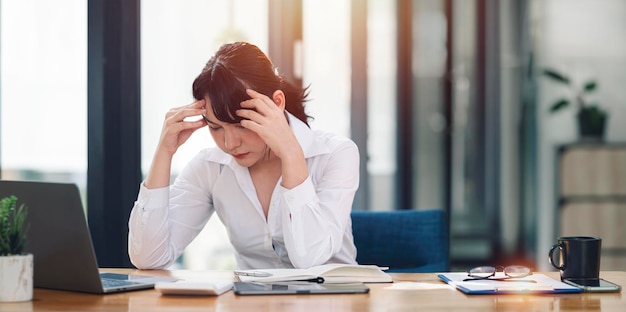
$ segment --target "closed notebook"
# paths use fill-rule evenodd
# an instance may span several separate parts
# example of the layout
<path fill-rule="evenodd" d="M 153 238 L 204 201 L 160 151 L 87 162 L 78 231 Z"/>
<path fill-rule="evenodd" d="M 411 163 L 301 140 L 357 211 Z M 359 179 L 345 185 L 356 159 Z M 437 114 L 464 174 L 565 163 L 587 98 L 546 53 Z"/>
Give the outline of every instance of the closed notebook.
<path fill-rule="evenodd" d="M 357 282 L 364 283 L 381 283 L 392 282 L 391 276 L 384 272 L 386 268 L 373 265 L 326 264 L 305 269 L 275 269 L 253 270 L 243 270 L 235 271 L 235 274 L 241 282 L 261 282 L 265 283 L 276 282 L 301 281 L 315 281 L 321 283 L 353 283 Z"/>
<path fill-rule="evenodd" d="M 203 295 L 216 296 L 223 294 L 233 288 L 233 284 L 232 280 L 221 280 L 213 279 L 207 280 L 200 279 L 196 280 L 181 280 L 173 282 L 159 282 L 155 284 L 155 289 L 164 295 L 190 295 L 199 296 Z"/>

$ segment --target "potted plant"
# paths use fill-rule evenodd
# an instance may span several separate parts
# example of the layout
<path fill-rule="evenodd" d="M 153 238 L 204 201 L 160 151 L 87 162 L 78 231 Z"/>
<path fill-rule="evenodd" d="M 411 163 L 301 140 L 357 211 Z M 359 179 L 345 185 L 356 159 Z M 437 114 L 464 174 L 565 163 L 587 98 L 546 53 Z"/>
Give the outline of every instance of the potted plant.
<path fill-rule="evenodd" d="M 23 254 L 23 249 L 26 243 L 26 235 L 27 227 L 26 223 L 27 209 L 23 204 L 17 207 L 17 197 L 12 195 L 0 199 L 0 302 L 28 301 L 32 299 L 33 287 L 33 254 Z"/>
<path fill-rule="evenodd" d="M 575 106 L 577 110 L 577 117 L 579 132 L 582 139 L 603 140 L 604 132 L 608 116 L 607 112 L 599 107 L 597 103 L 592 103 L 588 99 L 588 95 L 597 89 L 598 85 L 596 81 L 592 79 L 588 80 L 581 86 L 575 86 L 569 77 L 553 69 L 544 69 L 543 74 L 547 77 L 554 81 L 565 85 L 573 91 L 571 97 L 563 97 L 553 103 L 550 107 L 550 112 L 554 113 L 570 106 Z"/>

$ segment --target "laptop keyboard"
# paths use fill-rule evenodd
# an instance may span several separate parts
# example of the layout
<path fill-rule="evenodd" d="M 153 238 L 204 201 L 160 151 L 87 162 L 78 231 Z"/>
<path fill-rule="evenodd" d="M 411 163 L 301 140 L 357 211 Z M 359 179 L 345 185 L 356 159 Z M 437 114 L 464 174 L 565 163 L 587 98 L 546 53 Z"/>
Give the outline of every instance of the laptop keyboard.
<path fill-rule="evenodd" d="M 110 279 L 106 278 L 102 278 L 102 284 L 104 288 L 118 287 L 122 286 L 135 285 L 139 283 L 137 283 L 126 280 Z"/>

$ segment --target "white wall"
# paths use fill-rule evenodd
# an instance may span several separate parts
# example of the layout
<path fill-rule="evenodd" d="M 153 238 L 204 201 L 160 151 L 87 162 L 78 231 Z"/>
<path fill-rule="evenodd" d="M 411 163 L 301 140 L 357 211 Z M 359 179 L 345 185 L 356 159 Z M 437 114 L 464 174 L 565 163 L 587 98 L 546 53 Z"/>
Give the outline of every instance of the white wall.
<path fill-rule="evenodd" d="M 551 67 L 567 73 L 577 82 L 595 77 L 600 85 L 596 93 L 597 99 L 610 113 L 606 134 L 606 142 L 626 141 L 626 63 L 626 2 L 621 0 L 553 0 L 549 1 L 535 1 L 533 26 L 538 68 Z M 574 114 L 574 110 L 563 111 L 556 114 L 548 114 L 549 104 L 567 91 L 544 78 L 538 77 L 538 152 L 538 200 L 537 271 L 552 269 L 546 260 L 547 253 L 556 240 L 557 233 L 555 216 L 556 209 L 554 196 L 555 150 L 558 145 L 577 141 L 578 137 Z"/>

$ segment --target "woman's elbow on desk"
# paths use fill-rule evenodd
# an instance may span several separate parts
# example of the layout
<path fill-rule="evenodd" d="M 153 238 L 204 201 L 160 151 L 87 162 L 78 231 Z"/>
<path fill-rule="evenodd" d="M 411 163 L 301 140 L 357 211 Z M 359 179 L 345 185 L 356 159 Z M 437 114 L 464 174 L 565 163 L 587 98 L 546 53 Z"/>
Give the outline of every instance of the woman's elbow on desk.
<path fill-rule="evenodd" d="M 324 264 L 328 262 L 332 258 L 334 253 L 331 245 L 320 245 L 316 246 L 309 246 L 309 248 L 295 248 L 295 250 L 289 251 L 289 257 L 291 262 L 294 267 L 300 269 L 304 269 Z"/>
<path fill-rule="evenodd" d="M 171 265 L 170 263 L 160 264 L 154 261 L 140 257 L 136 257 L 130 256 L 131 263 L 138 269 L 143 270 L 152 270 L 165 269 Z"/>
<path fill-rule="evenodd" d="M 163 270 L 168 268 L 176 259 L 171 260 L 170 257 L 166 257 L 165 255 L 151 257 L 147 256 L 143 253 L 133 250 L 129 249 L 128 255 L 132 264 L 138 269 L 143 270 Z"/>

